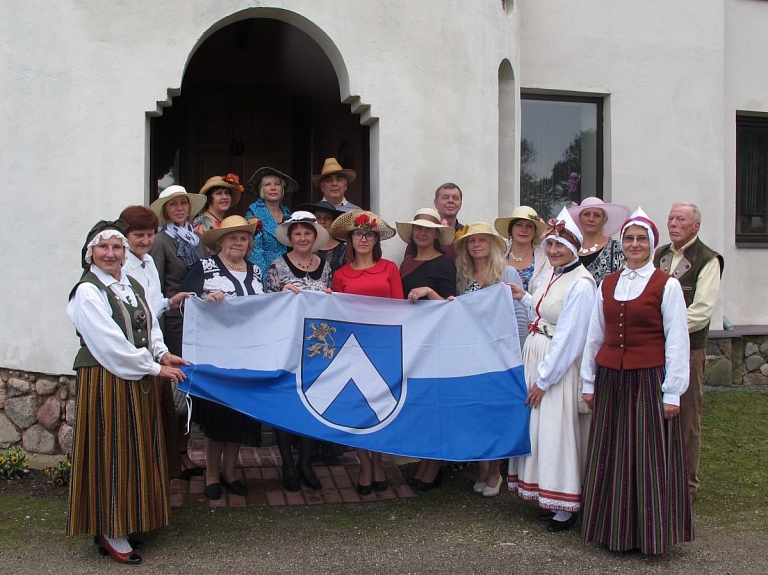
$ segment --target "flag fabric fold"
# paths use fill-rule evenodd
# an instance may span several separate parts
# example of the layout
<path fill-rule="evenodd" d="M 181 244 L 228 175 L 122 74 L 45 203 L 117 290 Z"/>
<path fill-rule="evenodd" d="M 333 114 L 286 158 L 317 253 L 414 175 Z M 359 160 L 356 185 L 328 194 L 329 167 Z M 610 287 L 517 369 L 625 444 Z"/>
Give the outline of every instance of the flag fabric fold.
<path fill-rule="evenodd" d="M 188 378 L 178 386 L 191 395 L 221 403 L 275 427 L 340 444 L 399 455 L 453 461 L 488 460 L 530 454 L 529 415 L 513 301 L 508 286 L 500 284 L 447 301 L 421 301 L 414 305 L 402 300 L 306 291 L 296 294 L 289 292 L 233 298 L 220 303 L 189 299 L 185 307 L 183 356 L 193 364 L 184 370 Z"/>

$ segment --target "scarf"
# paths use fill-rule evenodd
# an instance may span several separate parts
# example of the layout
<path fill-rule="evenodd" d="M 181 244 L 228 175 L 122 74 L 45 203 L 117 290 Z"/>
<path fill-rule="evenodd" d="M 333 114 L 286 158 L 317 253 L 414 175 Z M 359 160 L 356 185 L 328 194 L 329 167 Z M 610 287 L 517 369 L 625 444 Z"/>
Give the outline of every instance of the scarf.
<path fill-rule="evenodd" d="M 163 231 L 178 242 L 177 256 L 181 258 L 189 268 L 200 259 L 195 248 L 199 243 L 199 238 L 194 232 L 190 223 L 186 221 L 184 228 L 172 223 L 164 223 L 162 226 Z"/>

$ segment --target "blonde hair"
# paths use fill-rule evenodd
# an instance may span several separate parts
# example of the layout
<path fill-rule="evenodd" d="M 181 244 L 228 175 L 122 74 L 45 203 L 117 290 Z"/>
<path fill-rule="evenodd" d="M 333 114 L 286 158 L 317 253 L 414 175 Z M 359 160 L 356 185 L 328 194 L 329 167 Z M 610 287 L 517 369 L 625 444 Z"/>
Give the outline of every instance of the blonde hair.
<path fill-rule="evenodd" d="M 457 292 L 462 293 L 474 283 L 476 270 L 474 259 L 468 252 L 468 237 L 461 244 L 457 252 L 456 266 L 457 268 Z M 483 287 L 495 284 L 501 282 L 507 263 L 504 253 L 499 244 L 490 234 L 482 234 L 489 236 L 490 247 L 489 264 L 482 278 L 482 283 Z"/>
<path fill-rule="evenodd" d="M 264 196 L 263 189 L 265 184 L 267 183 L 267 178 L 271 178 L 275 181 L 280 183 L 282 188 L 282 192 L 280 197 L 281 201 L 285 194 L 286 184 L 285 180 L 274 174 L 268 174 L 263 176 L 259 182 L 259 195 L 263 200 Z"/>

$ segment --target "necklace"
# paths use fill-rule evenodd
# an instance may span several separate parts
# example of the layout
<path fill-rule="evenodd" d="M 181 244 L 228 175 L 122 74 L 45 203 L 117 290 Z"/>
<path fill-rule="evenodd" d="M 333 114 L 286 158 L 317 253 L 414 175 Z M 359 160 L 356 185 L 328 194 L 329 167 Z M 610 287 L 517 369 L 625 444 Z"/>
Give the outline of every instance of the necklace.
<path fill-rule="evenodd" d="M 299 268 L 306 271 L 310 269 L 312 267 L 313 259 L 311 256 L 307 264 L 304 264 L 289 256 L 289 258 L 293 264 L 297 266 Z"/>
<path fill-rule="evenodd" d="M 222 221 L 219 217 L 217 217 L 214 213 L 209 210 L 207 210 L 206 213 L 207 213 L 212 217 L 219 223 L 223 222 Z"/>
<path fill-rule="evenodd" d="M 599 243 L 595 243 L 592 247 L 588 248 L 585 247 L 580 249 L 579 252 L 581 254 L 587 254 L 596 252 L 598 247 Z"/>
<path fill-rule="evenodd" d="M 510 254 L 509 254 L 512 260 L 516 262 L 521 262 L 527 257 L 532 254 L 526 254 L 521 257 L 517 257 L 510 249 Z"/>
<path fill-rule="evenodd" d="M 220 256 L 221 260 L 224 262 L 227 267 L 234 271 L 245 271 L 246 267 L 244 260 L 241 264 L 237 265 L 229 261 L 222 256 Z"/>

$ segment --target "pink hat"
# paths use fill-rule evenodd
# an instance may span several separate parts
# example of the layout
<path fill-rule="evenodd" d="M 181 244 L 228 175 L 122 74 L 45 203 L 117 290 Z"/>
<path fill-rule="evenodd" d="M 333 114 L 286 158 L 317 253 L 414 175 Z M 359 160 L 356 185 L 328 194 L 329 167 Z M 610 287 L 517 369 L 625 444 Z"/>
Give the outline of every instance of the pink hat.
<path fill-rule="evenodd" d="M 630 216 L 631 212 L 630 208 L 621 204 L 609 203 L 605 203 L 602 199 L 595 197 L 587 197 L 581 203 L 581 205 L 575 205 L 567 210 L 580 228 L 580 221 L 579 217 L 581 212 L 588 208 L 596 207 L 601 209 L 605 212 L 607 219 L 604 226 L 603 232 L 607 237 L 611 237 L 615 235 L 620 231 L 625 220 Z"/>

